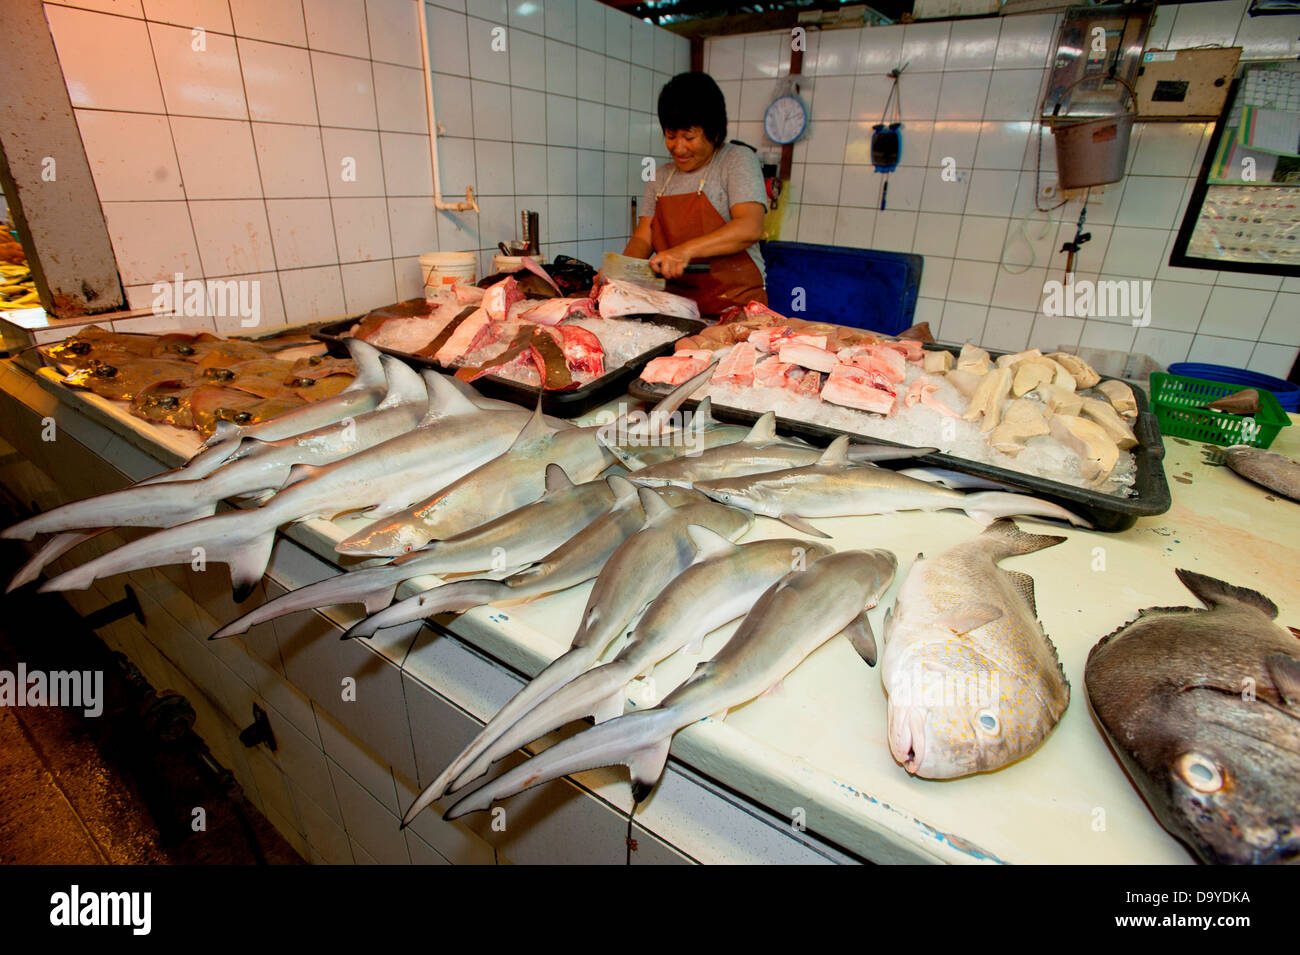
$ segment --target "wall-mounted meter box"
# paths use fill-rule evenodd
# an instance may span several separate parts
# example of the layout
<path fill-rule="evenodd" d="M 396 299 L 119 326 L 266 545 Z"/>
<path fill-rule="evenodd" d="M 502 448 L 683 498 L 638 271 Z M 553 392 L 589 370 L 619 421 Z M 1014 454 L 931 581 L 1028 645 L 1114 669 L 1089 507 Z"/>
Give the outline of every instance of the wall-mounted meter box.
<path fill-rule="evenodd" d="M 1242 50 L 1239 46 L 1170 51 L 1152 50 L 1144 52 L 1135 86 L 1140 120 L 1215 121 L 1222 112 Z"/>
<path fill-rule="evenodd" d="M 1071 7 L 1065 13 L 1041 115 L 1049 123 L 1053 117 L 1087 118 L 1110 115 L 1127 105 L 1127 94 L 1122 85 L 1110 79 L 1115 76 L 1131 85 L 1136 79 L 1150 23 L 1154 15 L 1155 4 L 1136 4 Z"/>

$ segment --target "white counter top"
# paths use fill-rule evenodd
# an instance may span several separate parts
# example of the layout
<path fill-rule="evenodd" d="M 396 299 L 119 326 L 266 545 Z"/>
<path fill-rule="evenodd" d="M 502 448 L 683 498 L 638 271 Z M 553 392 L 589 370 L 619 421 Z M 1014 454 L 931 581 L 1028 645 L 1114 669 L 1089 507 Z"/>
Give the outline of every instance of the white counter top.
<path fill-rule="evenodd" d="M 1055 529 L 1069 538 L 1064 544 L 1004 564 L 1034 576 L 1041 621 L 1056 645 L 1072 688 L 1072 701 L 1059 727 L 1036 754 L 996 773 L 942 782 L 911 778 L 891 757 L 885 735 L 885 699 L 877 670 L 866 667 L 844 640 L 835 639 L 815 653 L 775 691 L 733 712 L 724 722 L 706 719 L 680 732 L 672 744 L 673 757 L 786 818 L 803 818 L 808 829 L 872 861 L 1064 863 L 1190 863 L 1193 857 L 1159 826 L 1111 753 L 1091 715 L 1083 686 L 1084 661 L 1091 646 L 1147 606 L 1195 603 L 1172 572 L 1184 566 L 1264 592 L 1278 604 L 1282 623 L 1300 621 L 1300 592 L 1294 569 L 1300 562 L 1300 506 L 1258 488 L 1228 470 L 1202 464 L 1202 445 L 1166 438 L 1165 467 L 1174 500 L 1171 510 L 1118 535 Z M 490 656 L 531 675 L 567 648 L 591 584 L 502 610 L 482 607 L 449 621 L 450 630 Z M 819 520 L 835 548 L 886 547 L 899 555 L 899 576 L 871 618 L 877 633 L 917 552 L 935 553 L 979 533 L 979 525 L 958 512 Z M 37 384 L 169 465 L 188 456 L 199 443 L 195 434 L 134 419 L 122 405 L 60 386 L 52 372 L 42 371 Z M 384 647 L 384 632 L 376 636 L 377 650 L 416 679 L 430 680 L 437 665 L 437 635 L 426 628 L 415 641 Z M 288 536 L 323 557 L 364 521 L 354 517 L 335 522 L 311 521 L 288 529 Z M 618 768 L 584 775 L 584 784 L 624 809 L 631 803 L 625 770 Z M 700 658 L 679 654 L 656 669 L 655 684 L 660 696 L 686 675 Z M 686 823 L 658 810 L 653 796 L 637 815 L 649 828 L 664 833 Z M 795 535 L 786 525 L 760 518 L 744 540 Z M 1286 428 L 1272 449 L 1300 458 L 1300 431 Z M 483 719 L 493 712 L 485 698 L 452 701 Z M 708 637 L 706 657 L 735 629 L 733 625 Z M 338 621 L 356 616 L 330 610 Z M 635 685 L 632 700 L 646 705 Z"/>

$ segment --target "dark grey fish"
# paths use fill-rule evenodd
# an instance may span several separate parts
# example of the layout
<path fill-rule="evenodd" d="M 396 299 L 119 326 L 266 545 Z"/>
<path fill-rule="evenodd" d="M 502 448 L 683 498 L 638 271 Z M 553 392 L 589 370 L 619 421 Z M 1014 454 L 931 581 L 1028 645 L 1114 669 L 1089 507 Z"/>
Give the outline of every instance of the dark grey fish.
<path fill-rule="evenodd" d="M 1161 824 L 1208 864 L 1274 864 L 1300 861 L 1300 642 L 1274 622 L 1278 608 L 1263 594 L 1180 568 L 1178 577 L 1210 610 L 1183 607 L 1143 609 L 1139 617 L 1101 640 L 1090 652 L 1084 673 L 1090 704 L 1119 759 Z"/>

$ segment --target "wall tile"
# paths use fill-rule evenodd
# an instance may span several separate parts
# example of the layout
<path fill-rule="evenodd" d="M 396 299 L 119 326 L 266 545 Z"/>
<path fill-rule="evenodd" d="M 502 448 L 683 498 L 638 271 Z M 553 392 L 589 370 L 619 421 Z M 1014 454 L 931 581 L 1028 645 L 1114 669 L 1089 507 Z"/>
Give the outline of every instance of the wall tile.
<path fill-rule="evenodd" d="M 331 201 L 336 240 L 338 244 L 339 262 L 350 262 L 392 258 L 393 254 L 388 230 L 387 205 L 383 198 L 336 198 Z"/>
<path fill-rule="evenodd" d="M 375 62 L 373 66 L 374 93 L 377 104 L 377 113 L 380 130 L 427 134 L 427 105 L 422 70 Z"/>
<path fill-rule="evenodd" d="M 467 16 L 429 5 L 427 9 L 427 29 L 430 46 L 431 69 L 437 72 L 464 77 L 469 74 L 469 49 L 467 37 Z"/>
<path fill-rule="evenodd" d="M 981 336 L 981 344 L 986 348 L 1008 352 L 1017 352 L 1025 349 L 1028 338 L 1035 316 L 1032 312 L 993 307 L 989 309 L 986 324 Z"/>
<path fill-rule="evenodd" d="M 872 248 L 876 214 L 876 210 L 841 207 L 837 214 L 833 244 L 855 248 Z"/>
<path fill-rule="evenodd" d="M 1191 362 L 1208 363 L 1230 367 L 1243 368 L 1248 364 L 1256 342 L 1198 334 L 1193 339 L 1187 360 Z"/>
<path fill-rule="evenodd" d="M 1283 292 L 1277 295 L 1260 336 L 1261 340 L 1265 342 L 1290 345 L 1300 342 L 1300 295 L 1292 292 Z"/>
<path fill-rule="evenodd" d="M 1286 380 L 1296 362 L 1300 349 L 1295 346 L 1267 344 L 1262 342 L 1257 344 L 1246 367 L 1250 370 Z"/>
<path fill-rule="evenodd" d="M 170 122 L 187 197 L 192 199 L 248 198 L 260 196 L 262 191 L 250 124 L 245 122 L 172 116 Z"/>
<path fill-rule="evenodd" d="M 263 199 L 253 200 L 191 201 L 189 207 L 204 273 L 210 277 L 272 270 L 277 266 L 272 251 L 272 241 Z"/>
<path fill-rule="evenodd" d="M 248 113 L 236 44 L 232 37 L 209 33 L 204 36 L 204 49 L 194 49 L 195 40 L 189 29 L 149 23 L 149 33 L 167 110 L 170 114 L 179 115 L 247 119 Z"/>
<path fill-rule="evenodd" d="M 290 324 L 345 315 L 340 274 L 337 266 L 284 271 L 278 273 L 285 304 L 286 320 Z"/>
<path fill-rule="evenodd" d="M 905 28 L 900 59 L 908 65 L 908 71 L 914 73 L 942 71 L 946 60 L 951 24 L 947 22 L 909 23 Z"/>
<path fill-rule="evenodd" d="M 944 70 L 991 69 L 994 65 L 1001 23 L 997 18 L 953 22 L 951 27 Z"/>
<path fill-rule="evenodd" d="M 368 57 L 370 53 L 366 21 L 366 12 L 364 0 L 303 0 L 308 43 L 310 49 L 358 57 Z"/>
<path fill-rule="evenodd" d="M 288 48 L 282 45 L 239 39 L 238 48 L 250 119 L 257 121 L 312 124 L 318 121 L 310 59 L 308 51 Z"/>
<path fill-rule="evenodd" d="M 984 108 L 992 73 L 988 71 L 958 71 L 944 73 L 935 116 L 941 120 L 978 120 L 984 116 Z"/>
<path fill-rule="evenodd" d="M 366 0 L 366 18 L 369 37 L 370 55 L 374 60 L 403 66 L 420 68 L 422 63 L 416 15 L 409 0 Z"/>
<path fill-rule="evenodd" d="M 939 341 L 955 344 L 980 341 L 986 324 L 988 308 L 982 305 L 949 301 L 944 306 L 936 337 Z M 932 330 L 936 327 L 932 324 Z"/>
<path fill-rule="evenodd" d="M 146 25 L 141 21 L 50 5 L 45 11 L 73 106 L 158 113 L 163 111 L 163 99 Z"/>
<path fill-rule="evenodd" d="M 383 162 L 381 156 L 379 134 L 372 130 L 358 130 L 322 128 L 320 132 L 324 154 L 324 167 L 328 191 L 331 196 L 382 196 L 385 190 Z M 440 144 L 444 173 L 446 172 L 445 139 Z"/>
<path fill-rule="evenodd" d="M 472 138 L 474 115 L 471 92 L 472 86 L 471 81 L 463 77 L 455 77 L 436 72 L 433 76 L 433 85 L 435 101 L 435 120 L 439 128 L 438 137 L 446 136 Z"/>
<path fill-rule="evenodd" d="M 1215 335 L 1239 339 L 1257 340 L 1263 330 L 1275 298 L 1273 292 L 1223 287 L 1215 287 L 1210 294 L 1203 318 L 1197 332 L 1199 337 L 1206 335 Z"/>
<path fill-rule="evenodd" d="M 545 143 L 547 138 L 545 103 L 545 94 L 540 91 L 515 87 L 511 91 L 512 137 L 515 143 Z"/>
<path fill-rule="evenodd" d="M 171 280 L 174 273 L 201 275 L 200 262 L 186 203 L 179 201 L 151 202 L 103 202 L 105 219 L 123 284 L 148 284 L 160 279 Z"/>
<path fill-rule="evenodd" d="M 312 51 L 311 58 L 321 125 L 328 126 L 373 129 L 377 128 L 375 97 L 370 63 L 360 59 Z"/>
<path fill-rule="evenodd" d="M 179 167 L 176 160 L 169 127 L 165 117 L 132 113 L 92 110 L 75 110 L 75 116 L 95 183 L 96 191 L 101 201 L 161 200 L 184 198 Z"/>
<path fill-rule="evenodd" d="M 577 28 L 576 17 L 576 6 L 574 0 L 548 0 L 540 6 L 544 10 L 545 18 L 545 31 L 548 36 L 565 39 L 569 42 L 574 42 Z"/>
<path fill-rule="evenodd" d="M 236 36 L 302 47 L 306 45 L 306 32 L 301 0 L 230 0 L 230 10 L 233 17 L 233 27 Z"/>
<path fill-rule="evenodd" d="M 386 188 L 389 196 L 432 196 L 432 177 L 428 135 L 384 132 L 380 134 Z"/>
<path fill-rule="evenodd" d="M 1133 347 L 1134 354 L 1146 354 L 1165 367 L 1177 362 L 1186 361 L 1193 337 L 1192 333 L 1159 329 L 1152 327 L 1138 328 Z"/>
<path fill-rule="evenodd" d="M 390 198 L 387 202 L 388 215 L 393 255 L 397 257 L 410 257 L 438 250 L 439 246 L 437 223 L 431 202 L 426 198 Z M 423 289 L 423 281 L 417 265 L 412 266 L 408 263 L 404 265 L 409 281 L 418 281 L 418 287 Z M 399 295 L 398 301 L 411 297 L 411 295 Z"/>
<path fill-rule="evenodd" d="M 1029 337 L 1028 348 L 1039 348 L 1045 352 L 1056 351 L 1061 348 L 1073 348 L 1078 345 L 1083 330 L 1084 320 L 1076 318 L 1047 316 L 1041 314 L 1037 316 Z"/>
<path fill-rule="evenodd" d="M 1157 328 L 1193 332 L 1198 328 L 1212 289 L 1205 285 L 1157 280 L 1152 284 L 1151 301 L 1152 308 L 1151 325 Z"/>
<path fill-rule="evenodd" d="M 1168 49 L 1183 49 L 1219 43 L 1225 37 L 1234 37 L 1249 0 L 1221 0 L 1213 3 L 1177 5 L 1177 14 L 1168 42 Z"/>
<path fill-rule="evenodd" d="M 469 73 L 472 78 L 506 83 L 510 81 L 509 69 L 510 64 L 508 35 L 504 49 L 499 41 L 505 28 L 490 21 L 471 16 L 467 20 L 467 37 L 469 48 Z"/>
<path fill-rule="evenodd" d="M 365 312 L 397 301 L 393 269 L 389 260 L 347 264 L 340 266 L 346 310 L 351 313 Z"/>
<path fill-rule="evenodd" d="M 254 123 L 252 129 L 263 192 L 267 198 L 292 198 L 323 197 L 329 194 L 324 164 L 320 129 L 316 127 Z"/>
<path fill-rule="evenodd" d="M 982 118 L 993 120 L 1031 120 L 1036 117 L 1043 78 L 1043 71 L 1038 69 L 1028 70 L 997 69 L 992 73 Z"/>
<path fill-rule="evenodd" d="M 1129 175 L 1125 181 L 1122 201 L 1110 205 L 1116 212 L 1114 221 L 1121 226 L 1137 226 L 1147 228 L 1168 228 L 1169 224 L 1175 221 L 1184 186 L 1183 180 L 1167 177 L 1148 177 Z"/>
<path fill-rule="evenodd" d="M 335 243 L 334 228 L 329 199 L 314 199 L 268 200 L 266 204 L 277 263 L 280 268 L 305 268 L 339 262 L 339 253 Z"/>

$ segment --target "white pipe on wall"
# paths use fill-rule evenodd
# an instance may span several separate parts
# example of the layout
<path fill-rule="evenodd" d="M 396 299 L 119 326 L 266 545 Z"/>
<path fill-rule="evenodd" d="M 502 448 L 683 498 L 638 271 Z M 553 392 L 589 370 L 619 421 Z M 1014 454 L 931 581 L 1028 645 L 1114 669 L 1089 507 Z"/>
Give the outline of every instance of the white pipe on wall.
<path fill-rule="evenodd" d="M 441 191 L 437 144 L 438 127 L 436 121 L 432 82 L 432 74 L 429 56 L 425 4 L 425 0 L 413 0 L 417 16 L 422 58 L 433 183 L 435 209 L 450 211 L 473 211 L 478 214 L 480 210 L 475 199 L 472 186 L 466 186 L 466 200 L 454 202 L 443 201 Z"/>

